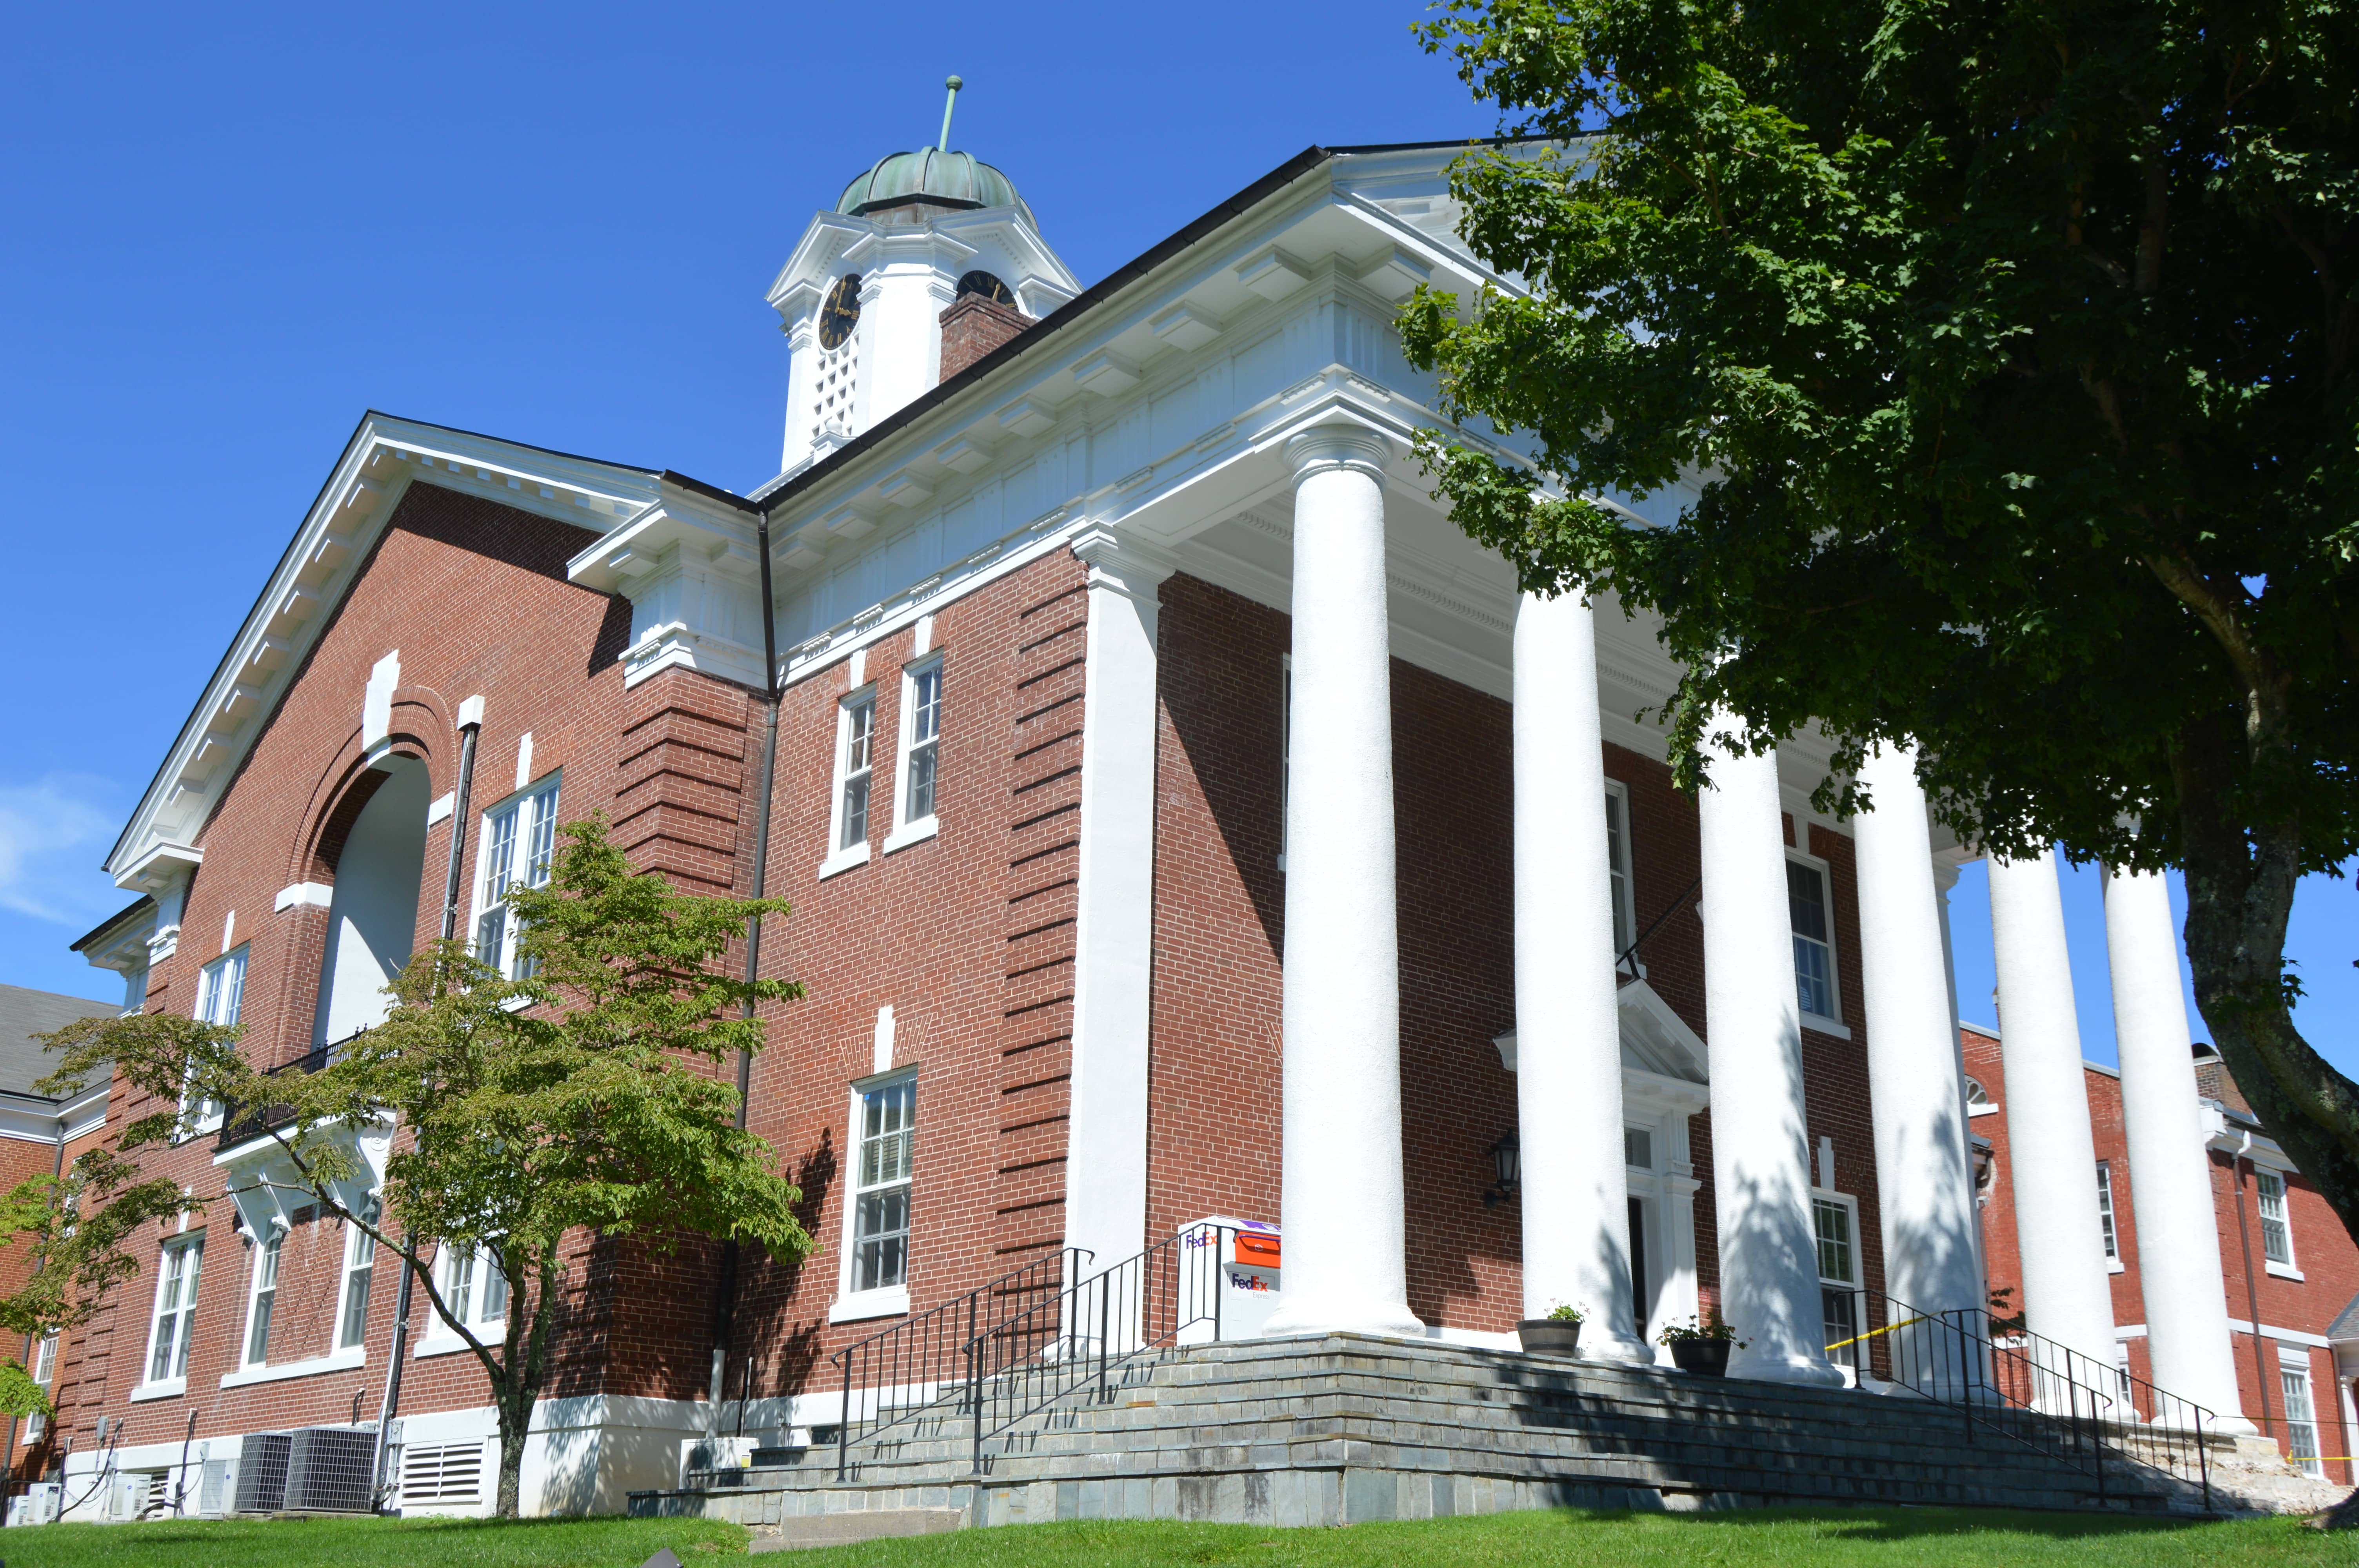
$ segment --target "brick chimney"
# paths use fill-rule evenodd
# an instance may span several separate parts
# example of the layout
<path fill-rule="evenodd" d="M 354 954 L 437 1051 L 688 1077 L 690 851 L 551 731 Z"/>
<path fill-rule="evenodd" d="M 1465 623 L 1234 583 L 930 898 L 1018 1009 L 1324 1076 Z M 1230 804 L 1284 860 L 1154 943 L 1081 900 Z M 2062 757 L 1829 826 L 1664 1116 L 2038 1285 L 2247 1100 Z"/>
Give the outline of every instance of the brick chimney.
<path fill-rule="evenodd" d="M 1033 326 L 1036 319 L 1009 306 L 998 304 L 979 292 L 959 296 L 939 317 L 941 330 L 940 381 L 947 381 Z"/>

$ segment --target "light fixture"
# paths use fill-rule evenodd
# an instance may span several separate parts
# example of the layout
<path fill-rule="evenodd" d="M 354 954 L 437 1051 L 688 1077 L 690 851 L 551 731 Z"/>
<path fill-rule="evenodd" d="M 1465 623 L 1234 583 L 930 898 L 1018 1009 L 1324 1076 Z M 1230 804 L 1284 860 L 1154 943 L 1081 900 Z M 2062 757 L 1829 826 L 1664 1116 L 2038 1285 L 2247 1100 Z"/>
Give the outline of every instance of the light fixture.
<path fill-rule="evenodd" d="M 1516 1195 L 1520 1186 L 1520 1144 L 1518 1131 L 1510 1130 L 1499 1138 L 1490 1148 L 1496 1178 L 1495 1185 L 1482 1195 L 1484 1204 L 1486 1208 Z"/>

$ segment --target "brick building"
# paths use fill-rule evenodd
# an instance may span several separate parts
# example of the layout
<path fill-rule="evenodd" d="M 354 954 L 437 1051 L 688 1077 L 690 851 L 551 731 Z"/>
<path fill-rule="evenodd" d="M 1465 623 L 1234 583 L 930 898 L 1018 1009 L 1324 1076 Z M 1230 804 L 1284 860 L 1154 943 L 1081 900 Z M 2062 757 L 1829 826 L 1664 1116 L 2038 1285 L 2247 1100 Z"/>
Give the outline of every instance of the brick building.
<path fill-rule="evenodd" d="M 527 1511 L 604 1509 L 677 1477 L 684 1447 L 710 1432 L 805 1433 L 835 1408 L 833 1352 L 1035 1261 L 1107 1267 L 1211 1215 L 1283 1231 L 1273 1333 L 1347 1328 L 1499 1346 L 1559 1301 L 1586 1306 L 1585 1354 L 1652 1365 L 1660 1330 L 1717 1305 L 1746 1334 L 1741 1375 L 1836 1386 L 1864 1292 L 1971 1309 L 1982 1288 L 1940 892 L 1964 852 L 1930 831 L 1907 758 L 1875 759 L 1876 813 L 1838 821 L 1809 804 L 1832 748 L 1805 734 L 1760 757 L 1723 752 L 1700 800 L 1671 788 L 1661 731 L 1637 719 L 1677 678 L 1642 618 L 1532 597 L 1440 513 L 1409 451 L 1436 393 L 1401 357 L 1390 315 L 1415 285 L 1502 287 L 1457 241 L 1445 146 L 1309 150 L 1085 290 L 998 170 L 940 149 L 883 159 L 815 220 L 769 292 L 792 349 L 782 471 L 750 493 L 372 413 L 354 433 L 108 861 L 146 908 L 143 944 L 106 950 L 145 1006 L 237 1022 L 255 1060 L 300 1068 L 383 1015 L 379 986 L 418 944 L 451 928 L 511 962 L 499 891 L 539 871 L 553 824 L 603 810 L 637 863 L 686 887 L 745 894 L 756 860 L 795 912 L 765 935 L 763 967 L 810 989 L 769 1015 L 748 1115 L 800 1184 L 821 1252 L 797 1270 L 751 1263 L 723 1303 L 717 1260 L 585 1240 L 570 1258 L 559 1369 L 525 1458 Z M 393 1312 L 366 1248 L 308 1209 L 279 1213 L 252 1185 L 272 1146 L 190 1108 L 188 1138 L 153 1164 L 223 1198 L 173 1235 L 65 1356 L 68 1505 L 122 1516 L 172 1496 L 218 1509 L 247 1433 L 371 1425 L 383 1411 Z M 429 1325 L 405 1374 L 394 1501 L 410 1511 L 482 1509 L 495 1425 L 472 1359 Z M 496 1322 L 506 1292 L 447 1256 L 479 1322 Z M 776 689 L 778 745 L 763 777 L 764 702 Z"/>

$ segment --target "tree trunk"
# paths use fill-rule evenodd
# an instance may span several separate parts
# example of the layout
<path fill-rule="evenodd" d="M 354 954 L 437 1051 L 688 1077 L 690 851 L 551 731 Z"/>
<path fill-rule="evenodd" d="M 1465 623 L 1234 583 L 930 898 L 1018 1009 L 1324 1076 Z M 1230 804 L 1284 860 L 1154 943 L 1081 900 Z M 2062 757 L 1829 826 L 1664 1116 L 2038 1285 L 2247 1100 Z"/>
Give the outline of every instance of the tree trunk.
<path fill-rule="evenodd" d="M 2294 824 L 2267 824 L 2246 830 L 2236 785 L 2251 788 L 2251 775 L 2238 765 L 2245 742 L 2227 725 L 2191 732 L 2173 762 L 2180 799 L 2189 910 L 2185 936 L 2196 1000 L 2220 1053 L 2262 1125 L 2332 1206 L 2354 1237 L 2359 1238 L 2359 1088 L 2319 1055 L 2295 1029 L 2283 980 L 2285 937 L 2299 874 L 2299 833 Z"/>
<path fill-rule="evenodd" d="M 521 1467 L 529 1430 L 534 1402 L 529 1393 L 512 1394 L 495 1390 L 495 1404 L 499 1419 L 500 1458 L 495 1517 L 510 1519 L 519 1517 Z"/>

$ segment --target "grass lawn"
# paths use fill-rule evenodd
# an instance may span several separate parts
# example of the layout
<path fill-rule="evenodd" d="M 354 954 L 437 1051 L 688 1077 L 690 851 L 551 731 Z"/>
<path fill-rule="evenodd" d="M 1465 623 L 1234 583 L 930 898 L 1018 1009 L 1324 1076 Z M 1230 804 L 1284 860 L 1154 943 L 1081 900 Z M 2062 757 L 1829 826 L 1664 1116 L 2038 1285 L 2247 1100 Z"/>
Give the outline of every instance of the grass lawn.
<path fill-rule="evenodd" d="M 1714 1564 L 1735 1568 L 1909 1568 L 1936 1564 L 1972 1568 L 2049 1564 L 2091 1568 L 2176 1568 L 2181 1564 L 2245 1568 L 2359 1563 L 2359 1539 L 2308 1532 L 2290 1519 L 2180 1524 L 1982 1510 L 1864 1509 L 1747 1510 L 1701 1514 L 1527 1512 L 1422 1522 L 1366 1524 L 1342 1530 L 1293 1530 L 1152 1522 L 1068 1523 L 972 1531 L 794 1553 L 777 1560 L 799 1568 L 1429 1568 L 1435 1564 L 1527 1564 L 1543 1568 L 1624 1568 L 1650 1564 Z"/>
<path fill-rule="evenodd" d="M 742 1562 L 748 1532 L 733 1523 L 694 1519 L 638 1519 L 609 1517 L 516 1521 L 429 1519 L 328 1519 L 185 1520 L 109 1525 L 69 1523 L 0 1531 L 0 1563 L 9 1568 L 635 1568 L 661 1548 L 669 1547 L 688 1568 L 724 1557 Z"/>
<path fill-rule="evenodd" d="M 1311 1530 L 1149 1522 L 1070 1523 L 970 1531 L 780 1555 L 776 1561 L 798 1568 L 1419 1568 L 1437 1563 L 1551 1568 L 1642 1568 L 1648 1564 L 1715 1564 L 1734 1568 L 1910 1568 L 1937 1564 L 1970 1568 L 2070 1563 L 2075 1568 L 2266 1568 L 2319 1563 L 2359 1564 L 2359 1540 L 2305 1531 L 2288 1519 L 2192 1524 L 1975 1509 L 1762 1509 L 1687 1516 L 1558 1511 Z M 471 1521 L 286 1520 L 53 1526 L 0 1533 L 0 1560 L 8 1568 L 190 1568 L 218 1563 L 257 1568 L 633 1568 L 667 1545 L 690 1567 L 744 1552 L 746 1532 L 733 1525 L 703 1520 L 605 1519 L 509 1522 Z"/>

